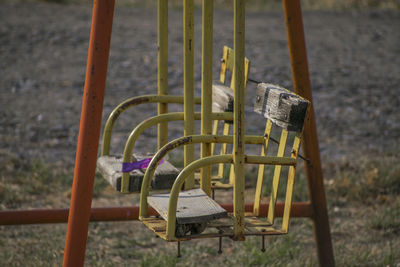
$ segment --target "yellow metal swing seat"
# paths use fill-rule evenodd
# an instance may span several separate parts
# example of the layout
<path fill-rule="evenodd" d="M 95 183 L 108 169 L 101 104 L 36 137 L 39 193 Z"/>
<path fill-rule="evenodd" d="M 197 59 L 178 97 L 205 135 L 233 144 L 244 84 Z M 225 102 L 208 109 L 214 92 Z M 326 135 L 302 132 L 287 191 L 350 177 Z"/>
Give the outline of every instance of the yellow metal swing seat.
<path fill-rule="evenodd" d="M 97 170 L 110 184 L 115 190 L 125 193 L 136 193 L 140 192 L 145 170 L 144 168 L 138 168 L 130 171 L 124 174 L 122 166 L 127 155 L 110 155 L 110 146 L 113 127 L 120 114 L 129 108 L 141 104 L 162 102 L 165 103 L 183 103 L 183 96 L 157 95 L 145 95 L 128 99 L 116 107 L 110 115 L 107 121 L 104 129 L 101 156 L 97 160 Z M 231 78 L 230 87 L 225 85 L 227 78 L 228 72 L 233 73 L 233 50 L 224 45 L 221 61 L 220 80 L 213 83 L 213 95 L 212 108 L 213 112 L 233 112 L 233 87 L 234 78 L 232 74 Z M 158 167 L 154 175 L 151 185 L 151 190 L 159 190 L 170 189 L 180 171 L 165 159 L 162 164 Z M 221 180 L 224 176 L 224 164 L 219 164 L 218 169 L 218 174 L 212 177 L 212 188 L 222 188 L 227 189 L 232 188 L 232 172 L 230 175 L 229 183 L 222 183 Z M 232 121 L 224 121 L 214 120 L 213 134 L 217 134 L 220 130 L 218 126 L 222 124 L 222 135 L 229 135 Z M 132 133 L 137 137 L 145 129 L 151 126 L 158 124 L 157 117 L 149 118 L 157 122 L 149 124 L 150 120 L 145 121 L 138 125 Z M 130 153 L 129 163 L 139 162 L 152 157 L 151 153 L 144 154 Z M 249 59 L 245 58 L 245 78 L 246 84 L 250 65 Z M 136 140 L 134 137 L 128 146 L 128 139 L 125 149 L 132 150 Z M 221 144 L 220 154 L 227 154 L 227 144 Z M 168 113 L 166 115 L 177 116 L 173 120 L 179 120 L 178 114 Z M 200 98 L 195 98 L 195 104 L 200 104 Z M 215 145 L 213 144 L 211 150 L 214 155 Z M 194 175 L 199 178 L 198 172 Z M 200 119 L 199 115 L 196 119 Z"/>
<path fill-rule="evenodd" d="M 207 157 L 197 160 L 182 170 L 175 181 L 170 194 L 157 194 L 149 195 L 148 185 L 157 164 L 169 151 L 161 149 L 154 157 L 145 175 L 140 198 L 140 220 L 151 230 L 160 237 L 168 241 L 181 241 L 200 238 L 227 237 L 235 238 L 235 228 L 242 228 L 244 235 L 279 235 L 288 233 L 294 185 L 295 173 L 303 129 L 310 103 L 301 97 L 277 85 L 262 83 L 257 85 L 257 94 L 255 100 L 255 111 L 267 118 L 265 131 L 262 136 L 245 136 L 245 143 L 253 143 L 261 139 L 262 148 L 261 155 L 245 155 L 245 164 L 258 164 L 259 168 L 253 207 L 253 211 L 245 213 L 244 221 L 235 220 L 234 213 L 229 213 L 200 189 L 194 189 L 181 192 L 182 186 L 186 178 L 198 168 L 220 163 L 233 164 L 233 155 L 220 155 Z M 262 195 L 265 179 L 264 175 L 266 167 L 273 167 L 272 179 L 267 191 L 269 191 L 267 209 L 261 209 Z M 277 200 L 284 203 L 282 220 L 275 220 Z M 275 156 L 269 155 L 269 140 L 273 140 L 279 144 Z M 273 128 L 280 130 L 281 135 L 279 141 L 270 136 Z M 161 216 L 148 216 L 148 205 L 151 205 Z M 282 167 L 287 169 L 287 179 L 281 179 Z M 278 190 L 281 182 L 286 182 L 285 190 Z M 292 144 L 291 148 L 286 148 L 287 143 Z M 211 137 L 217 140 L 217 136 L 213 135 Z"/>

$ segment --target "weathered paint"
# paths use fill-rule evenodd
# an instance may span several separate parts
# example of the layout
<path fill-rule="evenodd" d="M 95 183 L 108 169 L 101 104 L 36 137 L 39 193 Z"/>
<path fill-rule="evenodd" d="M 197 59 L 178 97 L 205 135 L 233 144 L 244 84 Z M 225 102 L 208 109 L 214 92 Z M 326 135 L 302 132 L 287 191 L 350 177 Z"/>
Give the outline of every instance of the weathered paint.
<path fill-rule="evenodd" d="M 211 118 L 212 106 L 212 75 L 213 43 L 213 0 L 203 0 L 202 3 L 202 62 L 201 70 L 202 74 L 201 86 L 202 90 L 201 96 L 202 100 L 201 111 L 202 115 L 201 122 L 201 135 L 210 135 L 212 132 L 212 122 Z M 207 195 L 211 196 L 211 167 L 208 166 L 201 169 L 201 173 L 200 186 Z M 204 158 L 211 155 L 211 143 L 201 143 L 201 157 Z"/>
<path fill-rule="evenodd" d="M 184 54 L 184 136 L 186 136 L 194 134 L 194 64 L 194 4 L 193 0 L 184 0 L 183 14 L 184 36 L 183 52 Z M 194 160 L 195 156 L 194 146 L 190 145 L 184 147 L 184 166 L 186 166 Z M 194 187 L 194 175 L 191 175 L 185 185 L 185 189 L 190 189 Z"/>
<path fill-rule="evenodd" d="M 140 104 L 149 103 L 172 103 L 183 104 L 184 101 L 183 96 L 165 95 L 161 96 L 157 95 L 145 95 L 131 98 L 124 101 L 120 104 L 112 111 L 107 120 L 105 126 L 103 134 L 102 143 L 101 155 L 103 156 L 109 154 L 113 127 L 116 121 L 123 112 L 132 107 Z M 201 104 L 201 98 L 199 97 L 194 98 L 195 104 Z"/>
<path fill-rule="evenodd" d="M 158 73 L 157 77 L 158 85 L 158 95 L 168 95 L 168 1 L 162 0 L 157 0 L 158 26 Z M 157 144 L 159 149 L 168 142 L 168 122 L 165 122 L 158 124 Z M 158 115 L 168 113 L 168 104 L 160 102 L 158 104 Z"/>
<path fill-rule="evenodd" d="M 294 91 L 311 102 L 311 109 L 309 113 L 309 117 L 304 126 L 303 147 L 304 155 L 309 161 L 305 166 L 308 185 L 308 191 L 311 202 L 313 206 L 313 211 L 315 216 L 313 221 L 315 239 L 317 244 L 319 261 L 320 266 L 335 266 L 334 258 L 326 200 L 320 156 L 318 142 L 315 117 L 313 106 L 311 86 L 309 75 L 305 40 L 301 9 L 300 0 L 282 0 L 283 4 L 291 65 L 292 76 Z"/>
<path fill-rule="evenodd" d="M 84 90 L 78 140 L 76 155 L 74 175 L 67 232 L 66 237 L 63 262 L 63 266 L 83 266 L 85 257 L 86 242 L 87 238 L 93 188 L 101 124 L 101 120 L 107 72 L 114 8 L 114 0 L 100 0 L 94 2 L 91 28 Z"/>
<path fill-rule="evenodd" d="M 233 71 L 234 79 L 234 131 L 233 156 L 235 179 L 233 194 L 234 198 L 234 240 L 244 240 L 244 189 L 244 136 L 245 132 L 244 117 L 244 100 L 245 96 L 244 91 L 244 86 L 245 82 L 244 75 L 244 61 L 245 39 L 245 0 L 235 0 L 234 3 L 234 73 Z"/>

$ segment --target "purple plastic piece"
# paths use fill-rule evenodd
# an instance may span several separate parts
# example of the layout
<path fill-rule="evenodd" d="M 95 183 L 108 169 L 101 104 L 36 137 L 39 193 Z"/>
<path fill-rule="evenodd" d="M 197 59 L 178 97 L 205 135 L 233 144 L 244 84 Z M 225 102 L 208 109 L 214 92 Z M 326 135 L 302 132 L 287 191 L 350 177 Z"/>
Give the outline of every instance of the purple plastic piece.
<path fill-rule="evenodd" d="M 122 172 L 127 173 L 125 172 L 130 172 L 136 169 L 143 169 L 147 168 L 152 159 L 153 158 L 148 158 L 132 163 L 122 163 Z M 164 161 L 162 158 L 159 164 L 159 165 L 163 163 Z"/>

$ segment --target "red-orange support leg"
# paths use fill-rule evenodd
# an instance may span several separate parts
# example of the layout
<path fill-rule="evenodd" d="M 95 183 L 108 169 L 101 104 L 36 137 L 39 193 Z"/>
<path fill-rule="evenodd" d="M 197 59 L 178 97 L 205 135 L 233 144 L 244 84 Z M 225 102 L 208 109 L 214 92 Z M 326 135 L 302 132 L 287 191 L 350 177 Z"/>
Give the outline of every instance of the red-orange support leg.
<path fill-rule="evenodd" d="M 317 245 L 319 261 L 320 266 L 334 266 L 334 259 L 326 201 L 320 157 L 315 118 L 313 106 L 311 106 L 310 115 L 305 127 L 303 137 L 303 146 L 304 154 L 309 160 L 305 167 L 308 181 L 308 190 L 313 210 L 314 233 Z M 300 2 L 299 0 L 283 0 L 283 3 L 289 48 L 294 89 L 296 93 L 304 97 L 312 102 L 312 98 L 311 85 L 309 75 L 305 41 Z"/>
<path fill-rule="evenodd" d="M 113 18 L 115 0 L 94 0 L 93 12 L 87 63 L 85 85 L 83 97 L 80 126 L 77 149 L 70 208 L 63 263 L 63 266 L 83 266 L 84 262 L 89 220 L 91 209 L 91 204 L 98 148 L 106 78 Z"/>

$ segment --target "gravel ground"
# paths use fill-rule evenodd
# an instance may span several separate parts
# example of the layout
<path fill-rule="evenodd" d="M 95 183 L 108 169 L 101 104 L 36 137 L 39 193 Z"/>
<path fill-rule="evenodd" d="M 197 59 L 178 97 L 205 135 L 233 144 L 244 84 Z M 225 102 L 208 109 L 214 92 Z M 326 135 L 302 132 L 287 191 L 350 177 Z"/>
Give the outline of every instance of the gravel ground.
<path fill-rule="evenodd" d="M 51 162 L 61 162 L 67 166 L 73 166 L 78 130 L 91 18 L 91 7 L 34 3 L 4 4 L 0 5 L 0 153 L 5 157 L 12 155 L 25 159 L 38 158 Z M 400 13 L 395 11 L 331 12 L 303 12 L 309 61 L 321 152 L 324 158 L 338 158 L 356 155 L 398 155 L 400 146 L 399 84 L 400 80 Z M 115 14 L 103 117 L 103 123 L 114 106 L 128 97 L 156 93 L 157 40 L 156 25 L 156 11 L 152 9 L 130 8 L 117 8 Z M 246 55 L 251 61 L 250 77 L 291 88 L 290 66 L 283 17 L 280 12 L 252 12 L 247 14 L 246 27 Z M 169 82 L 171 94 L 183 94 L 182 37 L 182 10 L 175 9 L 170 11 L 169 48 Z M 214 72 L 217 79 L 219 59 L 223 45 L 233 46 L 233 11 L 216 10 L 214 26 Z M 121 152 L 126 138 L 130 130 L 141 121 L 155 112 L 155 106 L 150 105 L 137 108 L 122 116 L 117 124 L 112 145 L 112 152 Z M 201 26 L 201 10 L 196 10 L 195 25 L 195 66 L 196 94 L 200 96 Z M 251 112 L 255 86 L 249 85 L 246 102 L 248 133 L 260 133 L 264 130 L 262 124 L 254 122 L 259 118 Z M 137 145 L 138 149 L 152 150 L 155 146 L 155 130 L 149 130 Z M 175 123 L 171 125 L 170 138 L 182 135 L 182 123 Z M 180 107 L 171 106 L 170 110 L 180 110 Z"/>

